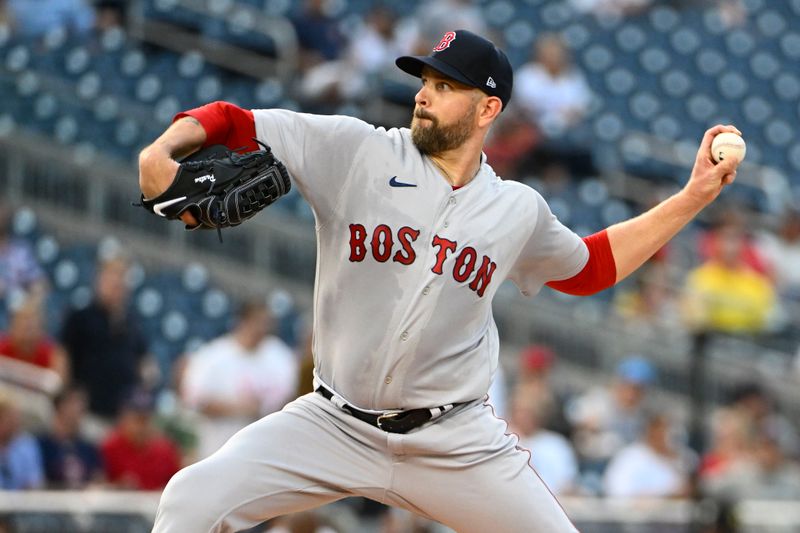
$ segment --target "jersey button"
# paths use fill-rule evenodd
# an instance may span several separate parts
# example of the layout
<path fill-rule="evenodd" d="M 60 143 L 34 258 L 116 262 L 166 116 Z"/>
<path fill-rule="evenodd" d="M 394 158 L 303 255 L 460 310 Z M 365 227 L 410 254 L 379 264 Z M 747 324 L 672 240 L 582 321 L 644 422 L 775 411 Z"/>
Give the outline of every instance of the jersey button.
<path fill-rule="evenodd" d="M 454 197 L 450 197 L 449 202 L 450 205 L 455 205 L 456 203 L 456 198 Z"/>
<path fill-rule="evenodd" d="M 405 341 L 408 339 L 409 335 L 410 334 L 406 331 L 404 331 L 403 333 L 402 331 L 401 337 L 400 335 L 401 340 Z"/>
<path fill-rule="evenodd" d="M 387 376 L 384 381 L 387 385 L 391 384 L 392 380 L 392 378 L 391 376 Z"/>
<path fill-rule="evenodd" d="M 445 221 L 443 224 L 444 229 L 449 227 L 449 222 Z"/>
<path fill-rule="evenodd" d="M 430 286 L 427 286 L 423 288 L 422 293 L 424 295 L 428 295 L 430 292 Z"/>

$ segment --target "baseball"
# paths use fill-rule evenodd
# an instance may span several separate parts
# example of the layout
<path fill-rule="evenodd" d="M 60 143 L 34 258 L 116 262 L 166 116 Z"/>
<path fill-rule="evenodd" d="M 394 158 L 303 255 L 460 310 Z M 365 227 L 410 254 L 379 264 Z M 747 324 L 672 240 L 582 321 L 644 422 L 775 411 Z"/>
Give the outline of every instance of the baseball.
<path fill-rule="evenodd" d="M 741 136 L 734 133 L 726 132 L 719 134 L 712 140 L 711 153 L 713 160 L 718 163 L 728 157 L 736 157 L 740 163 L 745 158 L 746 152 L 746 146 L 745 142 Z"/>

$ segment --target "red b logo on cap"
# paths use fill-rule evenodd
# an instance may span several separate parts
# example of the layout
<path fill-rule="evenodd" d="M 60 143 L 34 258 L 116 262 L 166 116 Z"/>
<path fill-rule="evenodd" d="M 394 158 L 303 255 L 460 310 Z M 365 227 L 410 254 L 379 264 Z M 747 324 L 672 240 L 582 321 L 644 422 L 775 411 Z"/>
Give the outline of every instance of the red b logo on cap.
<path fill-rule="evenodd" d="M 449 47 L 451 42 L 456 38 L 456 33 L 452 31 L 447 31 L 444 35 L 441 40 L 433 49 L 434 52 L 440 52 L 444 50 Z"/>

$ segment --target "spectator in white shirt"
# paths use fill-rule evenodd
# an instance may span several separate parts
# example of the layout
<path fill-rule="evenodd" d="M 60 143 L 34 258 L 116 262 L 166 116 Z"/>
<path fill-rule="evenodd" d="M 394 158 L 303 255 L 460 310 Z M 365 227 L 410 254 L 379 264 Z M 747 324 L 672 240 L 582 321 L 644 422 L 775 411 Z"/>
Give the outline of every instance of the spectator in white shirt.
<path fill-rule="evenodd" d="M 582 120 L 588 111 L 591 95 L 589 87 L 582 73 L 573 66 L 566 47 L 559 36 L 552 34 L 545 34 L 536 41 L 531 60 L 520 68 L 515 74 L 514 93 L 512 100 L 547 137 L 559 136 Z"/>
<path fill-rule="evenodd" d="M 216 450 L 236 432 L 258 418 L 280 409 L 292 399 L 296 388 L 298 363 L 292 351 L 282 340 L 270 334 L 271 317 L 265 302 L 248 302 L 241 307 L 237 323 L 230 333 L 209 342 L 188 356 L 181 384 L 182 398 L 187 405 L 206 416 L 198 425 L 198 458 L 204 458 Z"/>
<path fill-rule="evenodd" d="M 520 437 L 519 446 L 531 452 L 531 464 L 543 481 L 554 495 L 567 494 L 575 490 L 578 473 L 578 465 L 575 453 L 570 443 L 563 435 L 542 428 L 544 406 L 527 388 L 518 388 L 515 392 L 512 402 L 510 429 Z"/>
<path fill-rule="evenodd" d="M 687 454 L 671 442 L 669 421 L 665 415 L 651 413 L 647 417 L 644 433 L 641 440 L 622 449 L 612 458 L 604 474 L 603 485 L 605 494 L 610 497 L 625 498 L 661 498 L 687 496 L 689 472 Z"/>

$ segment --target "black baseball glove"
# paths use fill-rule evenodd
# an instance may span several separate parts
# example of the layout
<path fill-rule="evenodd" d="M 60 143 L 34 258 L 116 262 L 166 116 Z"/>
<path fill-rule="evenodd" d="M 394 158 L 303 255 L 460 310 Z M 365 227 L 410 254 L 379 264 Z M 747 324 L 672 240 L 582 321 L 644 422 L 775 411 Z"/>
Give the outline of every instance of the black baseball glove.
<path fill-rule="evenodd" d="M 264 149 L 246 153 L 238 153 L 220 145 L 211 146 L 197 152 L 181 161 L 179 169 L 172 183 L 163 193 L 152 199 L 141 198 L 141 206 L 153 213 L 171 220 L 179 219 L 182 214 L 188 210 L 200 224 L 186 229 L 202 228 L 219 230 L 239 225 L 290 191 L 290 180 L 284 165 L 274 157 L 269 147 L 259 142 Z"/>

